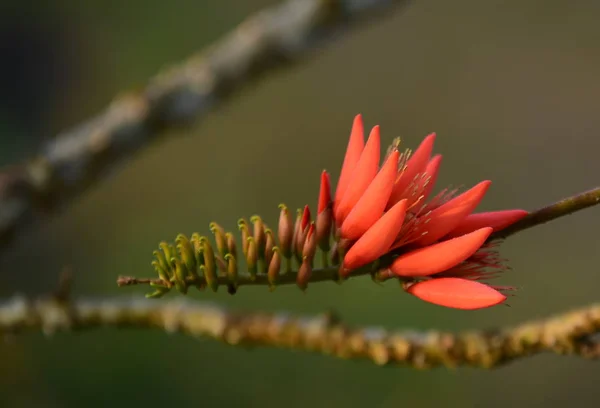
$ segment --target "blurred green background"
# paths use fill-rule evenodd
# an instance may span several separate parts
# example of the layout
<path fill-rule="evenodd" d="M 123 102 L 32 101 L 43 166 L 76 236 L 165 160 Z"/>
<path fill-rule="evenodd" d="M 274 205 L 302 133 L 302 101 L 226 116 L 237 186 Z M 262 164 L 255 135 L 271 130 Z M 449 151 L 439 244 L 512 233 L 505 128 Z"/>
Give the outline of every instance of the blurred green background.
<path fill-rule="evenodd" d="M 207 231 L 212 219 L 233 230 L 237 218 L 258 213 L 274 225 L 280 201 L 292 207 L 316 203 L 320 170 L 327 167 L 337 179 L 353 115 L 362 112 L 367 126 L 380 125 L 386 142 L 399 135 L 413 148 L 432 130 L 438 133 L 436 151 L 445 154 L 437 189 L 449 184 L 470 186 L 485 178 L 494 182 L 480 209 L 534 208 L 598 185 L 600 70 L 600 1 L 415 1 L 386 17 L 375 19 L 322 46 L 301 64 L 278 72 L 246 88 L 189 129 L 173 131 L 131 160 L 117 175 L 100 183 L 65 210 L 18 240 L 0 259 L 1 298 L 18 292 L 36 295 L 54 286 L 62 266 L 71 265 L 76 275 L 75 296 L 143 296 L 146 288 L 116 288 L 115 277 L 120 274 L 152 275 L 151 253 L 161 239 L 172 240 L 180 232 Z M 30 333 L 0 344 L 0 407 L 150 406 L 371 407 L 508 407 L 600 406 L 600 365 L 575 358 L 546 355 L 523 360 L 489 373 L 471 369 L 420 371 L 404 368 L 381 368 L 367 362 L 346 362 L 318 355 L 270 349 L 247 350 L 160 332 L 109 329 L 49 338 Z M 2 165 L 31 156 L 43 141 L 102 109 L 118 91 L 141 85 L 159 69 L 216 40 L 253 11 L 277 2 L 264 0 L 144 1 L 87 0 L 29 4 L 5 0 L 0 7 L 0 43 L 4 58 L 0 71 L 0 160 Z M 515 236 L 501 247 L 513 268 L 501 281 L 522 288 L 508 306 L 469 313 L 443 309 L 404 295 L 395 284 L 376 286 L 365 277 L 339 287 L 332 283 L 311 286 L 305 295 L 293 287 L 283 287 L 271 294 L 264 288 L 245 287 L 235 296 L 193 292 L 190 296 L 235 308 L 317 313 L 333 307 L 351 324 L 403 328 L 456 330 L 513 324 L 598 301 L 600 209 L 591 209 Z M 189 182 L 172 182 L 183 173 Z"/>

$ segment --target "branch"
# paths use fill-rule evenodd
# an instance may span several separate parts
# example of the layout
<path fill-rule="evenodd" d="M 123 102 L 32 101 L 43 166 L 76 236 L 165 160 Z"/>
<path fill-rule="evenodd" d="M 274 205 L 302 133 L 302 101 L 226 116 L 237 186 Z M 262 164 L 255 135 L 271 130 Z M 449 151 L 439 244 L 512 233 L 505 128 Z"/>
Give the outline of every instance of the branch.
<path fill-rule="evenodd" d="M 539 209 L 533 212 L 518 222 L 505 229 L 493 234 L 490 238 L 490 240 L 508 237 L 522 231 L 551 221 L 556 219 L 593 206 L 600 203 L 600 186 L 588 191 L 566 198 L 555 203 Z"/>
<path fill-rule="evenodd" d="M 268 8 L 249 17 L 230 33 L 203 51 L 185 61 L 158 74 L 142 90 L 125 92 L 115 98 L 105 110 L 94 117 L 56 136 L 38 155 L 27 162 L 10 166 L 0 171 L 0 248 L 10 241 L 13 235 L 51 211 L 65 205 L 103 176 L 112 172 L 127 159 L 151 143 L 164 128 L 185 124 L 205 114 L 217 103 L 252 80 L 305 56 L 334 30 L 347 27 L 355 19 L 364 18 L 383 7 L 401 3 L 401 0 L 289 0 L 282 4 Z"/>
<path fill-rule="evenodd" d="M 526 217 L 508 228 L 490 236 L 489 241 L 506 238 L 524 230 L 537 226 L 595 205 L 600 204 L 600 187 L 569 197 L 532 212 Z M 157 285 L 168 286 L 171 284 L 159 278 L 138 278 L 127 276 L 120 276 L 117 280 L 117 286 L 146 285 Z M 314 269 L 308 282 L 312 283 L 339 280 L 338 266 Z M 261 274 L 251 277 L 248 273 L 238 276 L 237 286 L 254 285 L 260 285 L 269 286 L 268 276 Z M 278 278 L 277 285 L 296 284 L 299 271 L 286 271 Z M 197 275 L 188 277 L 186 281 L 187 286 L 197 286 L 203 289 L 206 285 L 206 279 L 202 276 Z M 373 267 L 367 266 L 352 272 L 349 278 L 373 274 Z M 381 282 L 392 278 L 385 268 L 374 274 L 374 279 Z M 228 276 L 219 276 L 217 280 L 219 286 L 229 284 Z"/>
<path fill-rule="evenodd" d="M 420 368 L 467 366 L 483 368 L 495 368 L 516 360 L 544 352 L 574 355 L 589 359 L 600 357 L 600 303 L 567 313 L 505 329 L 475 331 L 456 334 L 443 332 L 386 331 L 380 328 L 349 328 L 332 315 L 302 317 L 279 313 L 236 313 L 211 304 L 180 300 L 166 302 L 128 299 L 82 300 L 71 303 L 52 298 L 29 301 L 22 297 L 15 298 L 0 304 L 0 334 L 11 334 L 27 330 L 42 330 L 47 334 L 63 331 L 81 331 L 107 327 L 122 328 L 157 329 L 169 332 L 177 332 L 197 337 L 207 337 L 233 345 L 274 347 L 316 352 L 344 359 L 367 359 L 379 365 L 397 364 Z"/>

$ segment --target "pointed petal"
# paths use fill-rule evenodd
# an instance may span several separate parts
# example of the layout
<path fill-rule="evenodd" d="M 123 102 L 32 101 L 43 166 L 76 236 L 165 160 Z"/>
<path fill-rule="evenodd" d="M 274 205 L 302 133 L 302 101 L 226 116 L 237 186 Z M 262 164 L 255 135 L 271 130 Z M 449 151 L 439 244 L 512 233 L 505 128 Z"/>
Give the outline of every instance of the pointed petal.
<path fill-rule="evenodd" d="M 424 223 L 418 228 L 427 233 L 417 240 L 415 244 L 422 246 L 427 246 L 437 241 L 458 226 L 478 205 L 489 188 L 491 181 L 487 180 L 478 184 L 469 190 L 438 207 L 425 217 L 429 219 L 428 223 Z"/>
<path fill-rule="evenodd" d="M 363 235 L 358 240 L 349 250 L 344 257 L 344 267 L 349 270 L 353 270 L 365 265 L 377 259 L 387 253 L 400 231 L 402 227 L 406 212 L 407 204 L 406 200 L 401 200 L 388 211 Z"/>
<path fill-rule="evenodd" d="M 335 195 L 335 202 L 339 203 L 350 182 L 352 174 L 359 160 L 364 147 L 364 131 L 362 115 L 358 114 L 354 119 L 349 140 L 346 151 Z"/>
<path fill-rule="evenodd" d="M 363 194 L 375 177 L 377 173 L 380 159 L 380 135 L 379 126 L 375 126 L 372 130 L 358 162 L 350 178 L 348 186 L 335 211 L 335 218 L 339 226 L 343 221 Z"/>
<path fill-rule="evenodd" d="M 392 190 L 397 172 L 399 153 L 397 150 L 391 153 L 384 165 L 345 219 L 341 227 L 341 237 L 351 240 L 356 240 L 368 230 L 382 215 L 384 211 Z"/>
<path fill-rule="evenodd" d="M 472 214 L 468 216 L 454 229 L 445 237 L 451 238 L 466 234 L 482 227 L 492 227 L 496 231 L 502 230 L 520 220 L 529 214 L 526 210 L 515 209 L 513 210 L 507 210 Z"/>
<path fill-rule="evenodd" d="M 478 282 L 459 278 L 438 278 L 425 281 L 419 282 L 410 286 L 406 291 L 422 300 L 445 307 L 466 310 L 472 310 L 485 308 L 497 305 L 505 301 L 506 296 L 489 286 Z"/>
<path fill-rule="evenodd" d="M 323 170 L 321 176 L 320 188 L 318 206 L 318 210 L 317 214 L 321 214 L 329 205 L 331 201 L 330 182 L 329 175 L 326 170 Z"/>
<path fill-rule="evenodd" d="M 433 150 L 436 134 L 432 133 L 424 139 L 407 162 L 406 167 L 400 174 L 396 182 L 388 204 L 388 208 L 393 205 L 401 199 L 405 198 L 405 191 L 414 180 L 417 175 L 424 172 Z"/>
<path fill-rule="evenodd" d="M 396 258 L 389 269 L 398 276 L 411 277 L 421 277 L 431 275 L 445 271 L 459 264 L 471 256 L 482 246 L 494 229 L 487 227 L 459 237 L 409 252 Z"/>

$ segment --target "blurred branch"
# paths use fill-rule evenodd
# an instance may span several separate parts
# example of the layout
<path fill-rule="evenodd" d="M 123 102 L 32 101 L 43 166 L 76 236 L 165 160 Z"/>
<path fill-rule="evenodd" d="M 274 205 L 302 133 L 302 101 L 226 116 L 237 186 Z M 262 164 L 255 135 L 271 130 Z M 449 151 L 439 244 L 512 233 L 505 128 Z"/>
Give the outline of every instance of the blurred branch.
<path fill-rule="evenodd" d="M 466 366 L 489 368 L 501 366 L 511 361 L 544 352 L 575 355 L 587 358 L 600 358 L 600 303 L 567 313 L 505 329 L 475 331 L 456 334 L 434 331 L 426 332 L 404 331 L 392 332 L 379 328 L 351 328 L 343 324 L 334 316 L 296 317 L 282 313 L 236 313 L 213 305 L 185 300 L 163 302 L 159 301 L 106 299 L 94 301 L 82 300 L 71 303 L 52 298 L 29 301 L 22 297 L 15 298 L 0 304 L 0 334 L 12 334 L 27 330 L 42 330 L 47 334 L 62 331 L 80 331 L 107 327 L 153 329 L 211 338 L 233 345 L 262 346 L 311 351 L 346 359 L 368 359 L 377 364 L 401 364 L 418 368 Z"/>
<path fill-rule="evenodd" d="M 70 202 L 73 198 L 134 154 L 150 144 L 164 128 L 185 124 L 206 113 L 218 102 L 253 79 L 305 56 L 334 30 L 347 27 L 352 20 L 365 17 L 375 10 L 403 2 L 399 0 L 289 0 L 282 4 L 268 8 L 249 17 L 225 37 L 189 59 L 158 74 L 142 90 L 127 92 L 117 97 L 104 111 L 75 127 L 60 134 L 43 149 L 38 156 L 24 163 L 9 166 L 0 172 L 0 246 L 4 246 L 14 234 L 46 213 Z"/>
<path fill-rule="evenodd" d="M 530 213 L 530 214 L 519 222 L 506 229 L 491 235 L 489 240 L 502 239 L 523 231 L 595 205 L 600 204 L 600 187 L 569 197 Z M 338 272 L 339 266 L 330 267 L 313 270 L 309 282 L 312 283 L 339 280 Z M 120 276 L 117 280 L 118 286 L 144 285 L 154 284 L 168 286 L 170 283 L 158 278 L 138 278 L 127 276 Z M 259 285 L 270 286 L 267 276 L 263 274 L 251 278 L 249 274 L 243 274 L 238 277 L 236 286 L 253 285 Z M 278 277 L 277 285 L 296 284 L 299 271 L 288 271 Z M 186 280 L 187 286 L 197 286 L 203 288 L 207 285 L 204 277 L 199 275 L 194 277 L 189 276 Z M 382 260 L 383 268 L 373 276 L 378 281 L 389 280 L 391 275 L 385 270 L 385 260 Z M 368 266 L 352 272 L 349 278 L 373 274 L 372 268 Z M 218 285 L 226 285 L 229 281 L 227 276 L 218 276 Z"/>

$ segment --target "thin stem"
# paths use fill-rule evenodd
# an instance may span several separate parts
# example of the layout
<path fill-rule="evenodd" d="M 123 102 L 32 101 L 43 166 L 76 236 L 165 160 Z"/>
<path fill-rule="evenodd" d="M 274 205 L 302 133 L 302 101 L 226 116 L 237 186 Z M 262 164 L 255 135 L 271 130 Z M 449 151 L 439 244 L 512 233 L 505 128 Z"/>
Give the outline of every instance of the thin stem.
<path fill-rule="evenodd" d="M 137 299 L 120 299 L 80 300 L 72 302 L 61 302 L 53 298 L 30 301 L 22 297 L 16 297 L 0 304 L 0 334 L 41 330 L 48 334 L 60 331 L 83 331 L 108 327 L 177 332 L 197 337 L 210 338 L 233 345 L 249 345 L 309 351 L 344 359 L 365 359 L 379 365 L 403 365 L 418 368 L 469 366 L 483 368 L 500 367 L 514 360 L 528 358 L 536 354 L 546 352 L 575 355 L 585 358 L 600 358 L 600 304 L 593 304 L 581 309 L 512 327 L 461 333 L 440 332 L 392 331 L 370 327 L 349 327 L 331 314 L 307 317 L 295 316 L 285 313 L 237 313 L 218 306 L 182 299 L 166 302 Z"/>
<path fill-rule="evenodd" d="M 322 264 L 323 268 L 328 268 L 329 266 L 329 251 L 326 252 L 324 251 L 321 252 L 321 256 Z"/>
<path fill-rule="evenodd" d="M 118 286 L 125 286 L 151 284 L 170 286 L 170 284 L 159 278 L 138 278 L 126 276 L 120 276 L 117 280 Z M 328 267 L 326 268 L 317 268 L 313 270 L 310 283 L 330 281 L 337 281 L 338 277 L 338 267 Z M 251 279 L 249 274 L 245 274 L 238 277 L 238 286 L 259 285 L 269 285 L 267 275 L 263 274 L 257 274 L 255 278 Z M 290 271 L 280 275 L 276 285 L 285 285 L 296 284 L 298 271 Z M 207 281 L 202 277 L 189 277 L 185 280 L 188 286 L 205 285 Z M 228 284 L 228 278 L 225 276 L 218 276 L 218 282 L 220 286 Z M 368 273 L 368 269 L 362 270 L 356 270 L 356 275 L 364 275 Z"/>

